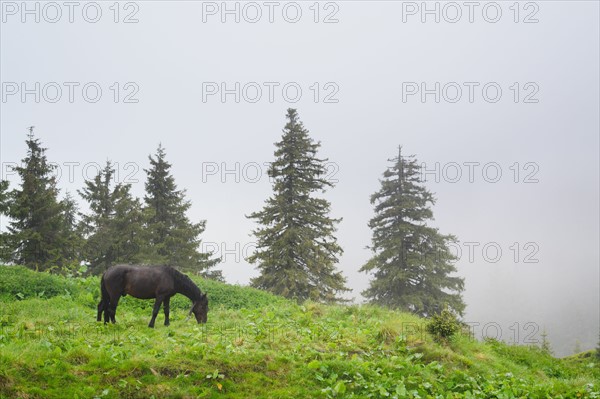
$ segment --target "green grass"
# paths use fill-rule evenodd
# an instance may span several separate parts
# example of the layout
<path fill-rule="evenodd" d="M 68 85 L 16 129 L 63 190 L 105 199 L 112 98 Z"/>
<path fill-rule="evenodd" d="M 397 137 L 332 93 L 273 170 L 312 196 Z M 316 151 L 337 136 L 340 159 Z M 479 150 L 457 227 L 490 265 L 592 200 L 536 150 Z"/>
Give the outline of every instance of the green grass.
<path fill-rule="evenodd" d="M 600 372 L 597 360 L 592 352 L 564 359 L 556 359 L 536 348 L 510 346 L 496 341 L 478 342 L 460 334 L 441 345 L 425 332 L 424 321 L 411 315 L 370 306 L 329 306 L 312 303 L 300 305 L 260 291 L 196 279 L 202 290 L 207 292 L 211 301 L 208 324 L 202 325 L 184 319 L 190 304 L 186 297 L 177 296 L 172 299 L 171 326 L 165 328 L 161 312 L 155 329 L 148 328 L 152 302 L 125 297 L 119 305 L 116 325 L 104 325 L 95 321 L 99 281 L 97 277 L 70 279 L 31 272 L 22 268 L 0 267 L 0 398 L 359 398 L 600 398 L 599 388 Z"/>

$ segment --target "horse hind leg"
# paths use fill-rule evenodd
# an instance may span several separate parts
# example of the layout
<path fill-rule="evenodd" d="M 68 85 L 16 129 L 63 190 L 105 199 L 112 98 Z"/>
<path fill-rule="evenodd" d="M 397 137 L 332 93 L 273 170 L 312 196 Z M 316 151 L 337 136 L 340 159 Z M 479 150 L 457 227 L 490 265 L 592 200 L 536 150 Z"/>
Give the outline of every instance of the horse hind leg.
<path fill-rule="evenodd" d="M 101 299 L 99 305 L 98 303 L 98 308 L 97 321 L 101 321 L 103 312 L 104 314 L 104 324 L 108 323 L 110 319 L 109 312 L 109 308 L 111 300 L 111 296 L 105 281 L 105 277 L 104 274 L 101 278 L 101 282 L 100 286 L 101 290 Z"/>
<path fill-rule="evenodd" d="M 116 321 L 115 317 L 116 315 L 116 311 L 120 297 L 121 296 L 117 296 L 113 301 L 111 297 L 111 300 L 109 304 L 108 303 L 107 309 L 105 312 L 105 324 L 107 321 L 108 318 L 113 324 L 117 322 Z"/>
<path fill-rule="evenodd" d="M 110 308 L 110 304 L 106 304 L 105 302 L 103 313 L 104 313 L 104 324 L 106 324 L 111 321 L 110 312 L 111 312 Z"/>
<path fill-rule="evenodd" d="M 112 307 L 111 309 L 111 304 L 109 300 L 105 300 L 103 306 L 102 312 L 104 313 L 104 324 L 110 323 L 111 319 L 114 320 L 114 317 L 111 317 Z"/>
<path fill-rule="evenodd" d="M 98 309 L 97 316 L 97 320 L 99 323 L 102 319 L 102 314 L 106 311 L 105 300 L 103 299 L 102 298 L 98 305 L 97 309 Z"/>

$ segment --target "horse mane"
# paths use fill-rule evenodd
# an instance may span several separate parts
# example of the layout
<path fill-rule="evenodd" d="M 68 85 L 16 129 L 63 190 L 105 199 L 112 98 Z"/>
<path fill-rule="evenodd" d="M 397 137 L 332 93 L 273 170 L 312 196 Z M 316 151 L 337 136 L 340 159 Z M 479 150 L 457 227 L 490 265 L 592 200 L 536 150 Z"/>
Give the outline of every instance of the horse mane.
<path fill-rule="evenodd" d="M 163 266 L 163 267 L 173 279 L 177 287 L 181 289 L 182 293 L 187 296 L 193 301 L 200 300 L 202 293 L 198 286 L 186 275 L 180 272 L 174 268 L 170 266 Z"/>

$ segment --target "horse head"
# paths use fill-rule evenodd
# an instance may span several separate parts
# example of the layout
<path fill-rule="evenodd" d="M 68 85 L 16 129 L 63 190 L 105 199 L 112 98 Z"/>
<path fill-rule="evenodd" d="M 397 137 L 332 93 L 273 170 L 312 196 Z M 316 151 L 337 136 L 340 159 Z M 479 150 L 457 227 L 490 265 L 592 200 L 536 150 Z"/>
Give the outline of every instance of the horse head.
<path fill-rule="evenodd" d="M 202 294 L 198 300 L 194 301 L 191 309 L 188 315 L 194 314 L 198 324 L 199 323 L 207 323 L 208 303 L 208 299 L 206 294 Z"/>

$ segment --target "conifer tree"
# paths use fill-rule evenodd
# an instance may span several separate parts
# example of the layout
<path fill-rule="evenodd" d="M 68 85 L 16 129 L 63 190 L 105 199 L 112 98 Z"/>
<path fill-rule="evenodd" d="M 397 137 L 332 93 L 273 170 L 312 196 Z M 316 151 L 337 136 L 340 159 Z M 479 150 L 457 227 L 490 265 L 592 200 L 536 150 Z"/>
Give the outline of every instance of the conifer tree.
<path fill-rule="evenodd" d="M 133 198 L 130 192 L 131 186 L 127 184 L 115 183 L 113 188 L 114 168 L 109 160 L 103 170 L 98 173 L 93 180 L 86 181 L 85 186 L 79 193 L 84 200 L 88 203 L 90 210 L 89 214 L 82 214 L 81 229 L 86 239 L 84 250 L 84 255 L 90 266 L 90 273 L 99 274 L 112 265 L 119 263 L 135 263 L 140 261 L 143 243 L 142 230 L 143 217 L 140 200 Z"/>
<path fill-rule="evenodd" d="M 268 173 L 272 180 L 274 193 L 266 202 L 262 210 L 248 215 L 260 225 L 253 233 L 258 241 L 256 251 L 249 259 L 249 263 L 257 263 L 260 275 L 252 280 L 252 286 L 300 301 L 310 299 L 317 301 L 334 302 L 339 300 L 337 294 L 348 290 L 345 286 L 345 278 L 335 267 L 342 250 L 334 236 L 335 226 L 341 219 L 329 218 L 330 204 L 327 200 L 315 197 L 313 193 L 320 192 L 334 185 L 325 179 L 325 159 L 319 159 L 316 154 L 320 146 L 309 137 L 309 132 L 302 124 L 295 109 L 288 109 L 287 114 L 288 121 L 283 131 L 283 136 L 280 142 L 276 143 L 275 160 L 270 167 Z"/>
<path fill-rule="evenodd" d="M 548 339 L 548 335 L 545 328 L 541 334 L 541 336 L 542 340 L 540 346 L 542 350 L 543 351 L 549 354 L 552 354 L 553 352 L 550 343 Z"/>
<path fill-rule="evenodd" d="M 66 249 L 69 255 L 68 258 L 72 261 L 71 268 L 78 268 L 80 260 L 83 260 L 83 255 L 82 251 L 85 241 L 82 236 L 80 227 L 77 219 L 78 211 L 78 206 L 76 200 L 68 191 L 65 197 L 61 202 L 63 207 L 64 223 L 63 229 L 65 234 L 67 245 Z"/>
<path fill-rule="evenodd" d="M 9 216 L 11 220 L 8 229 L 12 260 L 17 264 L 23 265 L 36 270 L 47 270 L 54 267 L 60 267 L 69 261 L 68 242 L 68 236 L 65 232 L 64 205 L 58 198 L 59 191 L 55 177 L 52 173 L 55 167 L 47 161 L 46 149 L 42 147 L 39 139 L 35 138 L 31 126 L 26 143 L 28 148 L 26 157 L 22 161 L 22 166 L 15 168 L 21 180 L 20 188 L 13 190 L 10 196 Z"/>
<path fill-rule="evenodd" d="M 219 280 L 223 280 L 221 271 L 209 270 L 218 263 L 221 259 L 213 259 L 210 253 L 201 253 L 200 248 L 201 240 L 199 236 L 203 233 L 206 227 L 206 220 L 193 224 L 186 215 L 192 204 L 185 199 L 185 190 L 178 190 L 174 178 L 170 173 L 171 164 L 165 160 L 166 154 L 164 149 L 160 144 L 154 157 L 149 156 L 151 167 L 145 172 L 147 173 L 145 202 L 145 214 L 147 229 L 147 237 L 150 244 L 149 262 L 153 263 L 168 264 L 177 268 L 202 274 L 205 277 Z"/>
<path fill-rule="evenodd" d="M 8 190 L 9 186 L 9 181 L 0 180 L 0 222 L 3 222 L 8 215 L 9 207 L 9 194 Z M 11 252 L 7 244 L 8 235 L 4 232 L 0 232 L 0 261 L 10 261 L 11 257 Z"/>
<path fill-rule="evenodd" d="M 369 221 L 369 226 L 372 230 L 372 250 L 375 255 L 359 270 L 373 274 L 373 278 L 368 289 L 362 294 L 374 303 L 411 312 L 425 317 L 439 313 L 447 306 L 461 316 L 465 307 L 460 294 L 463 289 L 463 279 L 451 276 L 456 270 L 453 264 L 455 258 L 447 245 L 456 240 L 453 236 L 440 234 L 437 228 L 427 227 L 427 222 L 434 219 L 430 206 L 435 204 L 434 196 L 420 183 L 420 168 L 414 156 L 403 159 L 400 146 L 398 156 L 390 161 L 394 163 L 384 172 L 380 190 L 371 196 L 371 202 L 374 206 L 375 216 Z"/>
<path fill-rule="evenodd" d="M 69 232 L 76 232 L 78 225 L 77 221 L 78 207 L 76 202 L 72 195 L 68 191 L 65 197 L 62 201 L 63 205 L 65 229 Z"/>
<path fill-rule="evenodd" d="M 8 203 L 9 196 L 8 194 L 9 182 L 4 180 L 0 180 L 0 215 L 5 216 L 9 215 L 8 214 L 8 209 L 9 201 Z"/>

